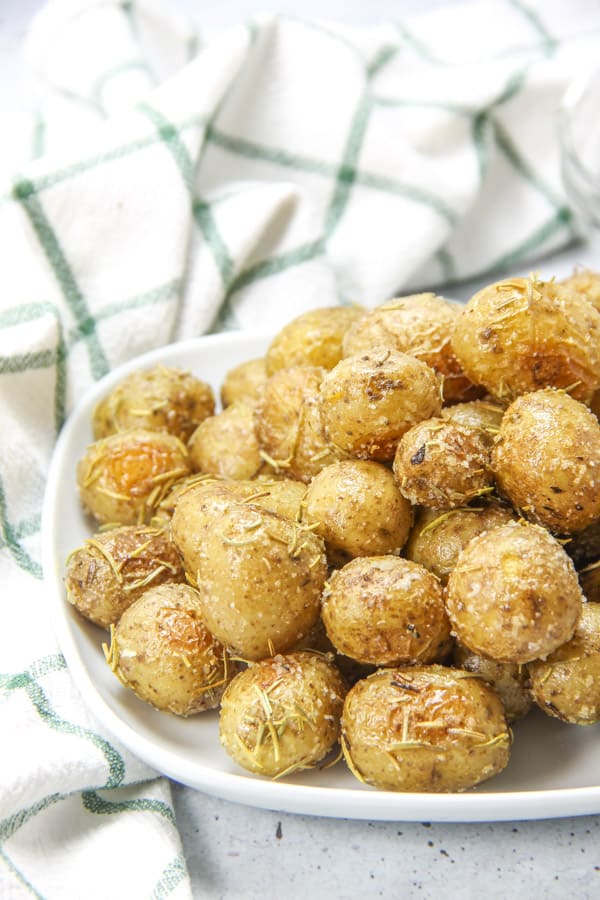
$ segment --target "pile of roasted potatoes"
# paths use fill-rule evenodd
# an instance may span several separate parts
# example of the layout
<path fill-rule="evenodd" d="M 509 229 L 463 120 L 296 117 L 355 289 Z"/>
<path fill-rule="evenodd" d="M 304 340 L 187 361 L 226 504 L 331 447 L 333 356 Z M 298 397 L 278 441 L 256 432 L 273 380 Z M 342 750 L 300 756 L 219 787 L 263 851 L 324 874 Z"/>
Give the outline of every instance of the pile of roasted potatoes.
<path fill-rule="evenodd" d="M 364 783 L 392 791 L 461 791 L 491 777 L 508 765 L 514 723 L 535 705 L 550 716 L 582 726 L 600 720 L 600 274 L 578 272 L 562 282 L 531 276 L 491 284 L 462 306 L 430 293 L 396 298 L 370 311 L 348 307 L 317 309 L 293 320 L 275 336 L 264 358 L 249 361 L 229 372 L 221 388 L 222 411 L 217 413 L 212 389 L 191 374 L 162 366 L 128 376 L 94 409 L 92 444 L 78 464 L 77 481 L 83 506 L 97 524 L 97 530 L 65 563 L 67 596 L 83 616 L 111 632 L 104 645 L 106 660 L 121 683 L 156 708 L 184 717 L 220 706 L 220 739 L 227 753 L 245 770 L 275 778 L 344 758 L 351 772 Z"/>

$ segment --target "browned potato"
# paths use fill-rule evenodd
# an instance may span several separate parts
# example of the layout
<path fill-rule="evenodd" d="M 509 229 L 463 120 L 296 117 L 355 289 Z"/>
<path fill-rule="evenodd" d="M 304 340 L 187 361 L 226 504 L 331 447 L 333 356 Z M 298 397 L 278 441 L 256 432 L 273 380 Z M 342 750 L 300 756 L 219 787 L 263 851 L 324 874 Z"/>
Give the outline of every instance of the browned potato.
<path fill-rule="evenodd" d="M 447 610 L 458 640 L 472 651 L 498 661 L 522 663 L 545 657 L 572 637 L 581 611 L 583 598 L 572 562 L 558 542 L 544 529 L 538 526 L 511 522 L 474 537 L 461 553 L 449 578 L 446 599 Z"/>
<path fill-rule="evenodd" d="M 435 574 L 442 584 L 445 585 L 459 555 L 471 539 L 481 533 L 515 519 L 513 511 L 495 501 L 486 500 L 484 504 L 471 507 L 462 507 L 449 510 L 420 509 L 403 553 L 407 558 L 419 563 Z"/>
<path fill-rule="evenodd" d="M 564 285 L 582 295 L 600 313 L 600 274 L 596 272 L 586 269 L 581 269 L 573 272 L 572 275 L 562 280 L 560 284 Z"/>
<path fill-rule="evenodd" d="M 356 684 L 347 695 L 342 716 L 341 742 L 345 758 L 352 772 L 359 780 L 386 790 L 428 792 L 463 791 L 500 772 L 508 764 L 511 740 L 500 698 L 485 682 L 466 673 L 435 665 L 381 670 Z"/>
<path fill-rule="evenodd" d="M 105 628 L 118 621 L 123 611 L 142 595 L 149 586 L 156 586 L 168 582 L 184 582 L 185 577 L 180 558 L 176 548 L 165 531 L 155 528 L 146 527 L 123 526 L 95 535 L 85 541 L 83 546 L 72 552 L 67 561 L 65 581 L 68 599 L 84 617 Z"/>
<path fill-rule="evenodd" d="M 452 341 L 453 349 L 466 374 L 500 400 L 509 400 L 520 394 L 546 387 L 569 388 L 576 399 L 589 401 L 593 393 L 600 385 L 600 313 L 583 297 L 571 288 L 552 282 L 545 282 L 533 278 L 517 278 L 487 286 L 473 297 L 458 318 Z"/>
<path fill-rule="evenodd" d="M 331 441 L 343 451 L 362 459 L 370 458 L 383 461 L 392 459 L 399 440 L 412 425 L 439 413 L 441 409 L 440 383 L 433 369 L 414 357 L 392 350 L 379 349 L 360 356 L 351 356 L 344 359 L 324 377 L 321 387 L 321 412 L 326 431 Z"/>
<path fill-rule="evenodd" d="M 348 328 L 365 313 L 361 307 L 344 307 L 340 306 L 315 309 L 302 314 L 283 327 L 271 342 L 266 355 L 266 368 L 269 376 L 283 368 L 302 365 L 331 369 L 342 359 L 342 340 Z"/>
<path fill-rule="evenodd" d="M 226 407 L 239 400 L 253 403 L 257 401 L 263 386 L 267 379 L 266 365 L 264 357 L 246 361 L 230 370 L 226 375 L 220 390 L 222 406 Z"/>
<path fill-rule="evenodd" d="M 489 441 L 480 429 L 462 425 L 439 417 L 435 417 L 412 426 L 401 438 L 394 458 L 393 469 L 402 495 L 413 504 L 436 508 L 452 508 L 466 505 L 474 498 L 490 492 L 493 487 L 493 475 L 491 471 Z"/>
<path fill-rule="evenodd" d="M 203 619 L 200 598 L 195 590 L 185 584 L 171 584 L 149 589 L 124 612 L 112 633 L 110 651 L 106 651 L 109 664 L 122 683 L 133 690 L 139 698 L 162 710 L 167 710 L 177 715 L 186 716 L 216 707 L 228 682 L 236 672 L 236 664 L 227 657 L 223 648 L 207 629 Z"/>
<path fill-rule="evenodd" d="M 178 369 L 158 365 L 151 370 L 134 372 L 117 385 L 96 407 L 93 416 L 94 439 L 98 440 L 115 433 L 133 429 L 167 432 L 186 442 L 195 429 L 205 418 L 214 414 L 215 404 L 212 388 L 189 373 Z"/>
<path fill-rule="evenodd" d="M 499 490 L 528 518 L 557 533 L 572 533 L 584 529 L 600 517 L 600 424 L 587 408 L 562 391 L 544 390 L 521 396 L 511 404 L 504 416 L 492 457 L 492 464 Z"/>
<path fill-rule="evenodd" d="M 295 652 L 258 662 L 236 676 L 223 696 L 220 718 L 220 739 L 226 751 L 240 766 L 254 773 L 274 778 L 288 775 L 298 770 L 313 767 L 327 755 L 338 739 L 340 718 L 346 690 L 341 677 L 335 666 L 324 656 L 307 652 Z"/>
<path fill-rule="evenodd" d="M 585 603 L 573 638 L 560 647 L 544 660 L 539 660 L 529 664 L 532 690 L 537 705 L 545 712 L 564 721 L 580 725 L 590 725 L 600 721 L 600 603 Z"/>
<path fill-rule="evenodd" d="M 440 413 L 441 417 L 448 420 L 464 426 L 468 426 L 480 429 L 491 444 L 500 427 L 505 408 L 496 403 L 483 399 L 466 402 L 444 407 Z"/>
<path fill-rule="evenodd" d="M 453 652 L 453 662 L 455 666 L 480 677 L 490 685 L 501 698 L 504 708 L 507 722 L 511 723 L 525 716 L 531 710 L 533 699 L 529 684 L 529 677 L 527 667 L 520 664 L 496 662 L 473 652 L 457 643 Z"/>
<path fill-rule="evenodd" d="M 271 465 L 275 472 L 281 472 L 306 483 L 323 468 L 343 456 L 331 443 L 324 432 L 319 405 L 319 390 L 325 370 L 317 367 L 298 366 L 280 370 L 268 379 L 257 407 L 255 417 L 256 432 L 263 459 Z"/>
<path fill-rule="evenodd" d="M 322 599 L 322 616 L 328 636 L 339 652 L 359 662 L 386 666 L 407 663 L 426 663 L 443 660 L 451 648 L 449 623 L 444 607 L 442 589 L 436 577 L 416 563 L 393 556 L 356 558 L 333 574 L 325 588 Z"/>
<path fill-rule="evenodd" d="M 89 446 L 77 469 L 77 479 L 81 501 L 85 509 L 100 523 L 139 524 L 149 521 L 160 502 L 175 482 L 190 472 L 187 449 L 178 438 L 168 434 L 137 429 L 112 435 L 96 442 Z"/>
<path fill-rule="evenodd" d="M 203 421 L 193 433 L 188 444 L 191 465 L 195 471 L 212 474 L 233 479 L 251 479 L 264 465 L 254 427 L 254 405 L 244 401 L 235 401 L 222 412 Z"/>
<path fill-rule="evenodd" d="M 405 542 L 412 522 L 411 505 L 401 496 L 392 473 L 383 465 L 374 461 L 344 460 L 328 466 L 315 476 L 307 490 L 303 506 L 302 520 L 325 540 L 329 559 L 344 562 L 353 557 L 375 555 L 398 554 Z"/>
<path fill-rule="evenodd" d="M 410 354 L 429 365 L 443 376 L 443 393 L 445 402 L 450 403 L 477 397 L 483 392 L 465 377 L 451 347 L 451 338 L 460 307 L 431 292 L 391 299 L 365 315 L 350 328 L 344 338 L 344 357 L 368 353 L 377 348 L 384 347 Z"/>
<path fill-rule="evenodd" d="M 237 502 L 225 487 L 214 486 L 187 492 L 178 501 L 171 524 L 172 536 L 182 556 L 191 580 L 197 583 L 202 598 L 204 619 L 211 632 L 224 644 L 245 659 L 255 660 L 290 649 L 313 627 L 319 616 L 321 594 L 327 573 L 323 541 L 298 524 L 249 502 Z"/>

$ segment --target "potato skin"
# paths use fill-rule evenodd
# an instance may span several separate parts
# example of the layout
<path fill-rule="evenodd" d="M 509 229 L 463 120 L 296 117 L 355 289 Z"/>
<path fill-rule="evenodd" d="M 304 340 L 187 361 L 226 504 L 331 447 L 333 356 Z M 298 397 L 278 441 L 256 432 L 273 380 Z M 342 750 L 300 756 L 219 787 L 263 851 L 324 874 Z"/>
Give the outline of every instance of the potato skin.
<path fill-rule="evenodd" d="M 583 598 L 572 562 L 557 541 L 544 529 L 538 526 L 511 522 L 474 537 L 461 553 L 449 578 L 446 599 L 446 607 L 458 640 L 472 651 L 500 662 L 524 663 L 539 658 L 544 658 L 572 637 L 581 611 Z"/>
<path fill-rule="evenodd" d="M 561 284 L 580 294 L 600 313 L 600 274 L 588 269 L 574 271 L 572 275 L 560 281 Z"/>
<path fill-rule="evenodd" d="M 385 790 L 417 792 L 450 792 L 465 790 L 500 772 L 508 763 L 511 740 L 500 699 L 490 687 L 479 679 L 449 668 L 433 665 L 380 670 L 351 688 L 344 704 L 341 741 L 344 755 L 353 774 L 366 783 Z"/>
<path fill-rule="evenodd" d="M 306 524 L 315 526 L 313 530 L 324 539 L 330 560 L 343 563 L 352 557 L 394 554 L 399 553 L 407 538 L 412 522 L 411 506 L 400 494 L 393 475 L 384 465 L 373 461 L 345 460 L 327 466 L 314 477 L 307 490 L 303 505 L 302 519 Z"/>
<path fill-rule="evenodd" d="M 524 395 L 514 401 L 505 413 L 492 455 L 492 464 L 499 490 L 528 518 L 556 533 L 571 533 L 583 530 L 600 518 L 600 424 L 585 406 L 561 391 L 545 390 Z"/>
<path fill-rule="evenodd" d="M 129 525 L 149 522 L 160 501 L 168 492 L 175 481 L 189 474 L 190 470 L 187 450 L 178 438 L 168 434 L 137 429 L 108 436 L 90 445 L 77 467 L 77 479 L 82 506 L 99 522 Z"/>
<path fill-rule="evenodd" d="M 222 406 L 226 408 L 236 401 L 256 402 L 267 379 L 265 358 L 258 358 L 246 361 L 228 371 L 222 384 L 220 394 Z"/>
<path fill-rule="evenodd" d="M 476 383 L 482 385 L 496 398 L 508 401 L 521 394 L 547 387 L 566 388 L 571 385 L 572 396 L 579 400 L 589 401 L 593 393 L 600 385 L 600 313 L 580 294 L 563 285 L 533 279 L 515 278 L 488 286 L 475 295 L 460 314 L 452 338 L 453 349 L 465 373 Z"/>
<path fill-rule="evenodd" d="M 249 479 L 256 475 L 263 465 L 254 428 L 254 413 L 255 405 L 244 401 L 236 401 L 227 407 L 223 412 L 205 419 L 192 434 L 188 443 L 188 450 L 192 467 L 195 471 L 235 479 Z"/>
<path fill-rule="evenodd" d="M 123 611 L 142 595 L 149 587 L 171 582 L 185 582 L 185 575 L 177 549 L 164 530 L 147 527 L 123 526 L 95 535 L 72 553 L 67 561 L 65 579 L 68 599 L 85 618 L 105 628 L 118 621 Z"/>
<path fill-rule="evenodd" d="M 200 599 L 196 591 L 186 584 L 171 584 L 149 589 L 124 612 L 115 628 L 108 661 L 121 681 L 133 690 L 139 698 L 162 710 L 166 710 L 180 716 L 188 716 L 217 706 L 227 683 L 237 671 L 236 663 L 228 659 L 222 646 L 207 629 L 203 619 Z"/>
<path fill-rule="evenodd" d="M 441 586 L 433 575 L 418 564 L 393 556 L 356 558 L 331 576 L 322 596 L 322 617 L 329 638 L 339 652 L 361 663 L 387 666 L 408 663 L 426 663 L 443 660 L 451 649 L 450 626 L 445 610 Z"/>
<path fill-rule="evenodd" d="M 480 429 L 464 426 L 438 416 L 412 426 L 401 438 L 394 457 L 393 469 L 401 494 L 413 504 L 436 508 L 452 508 L 466 505 L 472 499 L 488 491 L 493 484 L 493 475 L 491 471 L 489 443 Z"/>
<path fill-rule="evenodd" d="M 367 354 L 347 357 L 324 376 L 321 386 L 321 415 L 327 434 L 335 446 L 360 459 L 391 460 L 402 435 L 415 423 L 438 414 L 441 408 L 440 383 L 434 371 L 424 363 L 407 354 L 379 348 Z"/>
<path fill-rule="evenodd" d="M 600 604 L 589 602 L 584 605 L 580 619 L 572 639 L 553 652 L 547 659 L 533 662 L 528 666 L 535 703 L 547 714 L 573 724 L 584 725 L 596 724 L 600 719 Z"/>
<path fill-rule="evenodd" d="M 533 704 L 533 699 L 529 683 L 529 677 L 527 666 L 513 663 L 501 663 L 476 654 L 457 643 L 454 648 L 453 655 L 453 664 L 457 667 L 480 677 L 493 688 L 500 697 L 504 707 L 507 722 L 511 723 L 524 717 L 530 710 Z"/>
<path fill-rule="evenodd" d="M 295 652 L 264 660 L 239 673 L 229 686 L 222 700 L 220 719 L 220 740 L 226 751 L 240 766 L 254 773 L 269 777 L 277 777 L 302 768 L 313 767 L 330 751 L 338 739 L 340 718 L 346 689 L 338 670 L 325 656 L 307 652 Z"/>
<path fill-rule="evenodd" d="M 188 372 L 160 365 L 150 370 L 134 372 L 122 380 L 95 408 L 92 422 L 95 441 L 118 432 L 139 428 L 170 433 L 184 442 L 188 440 L 195 429 L 205 418 L 214 414 L 215 408 L 214 394 L 210 385 L 196 378 Z"/>
<path fill-rule="evenodd" d="M 499 429 L 504 414 L 505 408 L 499 404 L 483 399 L 478 399 L 443 407 L 440 414 L 442 418 L 460 425 L 478 428 L 486 436 L 490 446 Z"/>
<path fill-rule="evenodd" d="M 342 340 L 349 327 L 365 313 L 360 307 L 344 307 L 340 306 L 314 309 L 302 314 L 283 327 L 273 339 L 266 353 L 266 368 L 269 376 L 281 369 L 299 365 L 321 367 L 325 369 L 332 369 L 342 359 Z"/>

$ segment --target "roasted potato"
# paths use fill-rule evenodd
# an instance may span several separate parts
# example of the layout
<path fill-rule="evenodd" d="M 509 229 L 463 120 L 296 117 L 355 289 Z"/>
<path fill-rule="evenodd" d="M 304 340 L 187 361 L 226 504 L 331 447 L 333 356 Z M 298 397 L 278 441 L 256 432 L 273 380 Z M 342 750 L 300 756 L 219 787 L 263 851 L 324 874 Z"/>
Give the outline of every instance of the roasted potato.
<path fill-rule="evenodd" d="M 572 275 L 560 281 L 559 283 L 582 295 L 600 313 L 600 273 L 587 269 L 575 270 Z"/>
<path fill-rule="evenodd" d="M 479 399 L 443 407 L 440 414 L 443 418 L 461 425 L 479 429 L 487 439 L 490 446 L 499 430 L 505 408 L 497 403 L 483 399 Z"/>
<path fill-rule="evenodd" d="M 225 408 L 237 401 L 256 402 L 267 379 L 266 365 L 264 357 L 246 361 L 228 371 L 222 384 L 220 394 L 222 405 Z"/>
<path fill-rule="evenodd" d="M 533 704 L 533 699 L 529 683 L 529 675 L 527 666 L 520 664 L 498 662 L 474 653 L 458 643 L 454 646 L 453 657 L 453 664 L 457 667 L 478 676 L 491 686 L 501 698 L 504 708 L 507 722 L 511 723 L 524 717 L 530 710 Z"/>
<path fill-rule="evenodd" d="M 365 311 L 358 307 L 347 307 L 340 306 L 314 309 L 298 316 L 281 329 L 271 342 L 266 355 L 266 368 L 269 376 L 281 369 L 296 366 L 310 366 L 331 369 L 342 359 L 342 340 L 349 327 L 363 315 Z"/>
<path fill-rule="evenodd" d="M 190 462 L 195 471 L 233 479 L 250 479 L 258 473 L 264 463 L 260 455 L 260 450 L 254 427 L 254 405 L 244 401 L 236 401 L 227 407 L 223 412 L 205 419 L 193 433 L 188 443 Z"/>

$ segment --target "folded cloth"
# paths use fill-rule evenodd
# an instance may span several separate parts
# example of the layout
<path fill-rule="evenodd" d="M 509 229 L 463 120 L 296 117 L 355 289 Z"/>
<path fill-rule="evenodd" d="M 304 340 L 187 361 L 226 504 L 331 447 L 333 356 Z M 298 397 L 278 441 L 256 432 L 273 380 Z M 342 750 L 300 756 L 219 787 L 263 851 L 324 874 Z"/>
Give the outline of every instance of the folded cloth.
<path fill-rule="evenodd" d="M 0 551 L 4 616 L 1 640 L 3 765 L 0 770 L 0 894 L 69 898 L 115 895 L 110 873 L 119 871 L 119 895 L 188 896 L 189 888 L 167 784 L 105 734 L 81 702 L 47 622 L 39 549 L 39 524 L 44 482 L 56 436 L 69 409 L 90 384 L 125 359 L 167 342 L 225 328 L 275 328 L 309 307 L 356 301 L 372 306 L 394 294 L 523 264 L 571 240 L 574 226 L 560 186 L 557 140 L 557 104 L 572 75 L 598 55 L 600 6 L 573 1 L 565 21 L 563 0 L 494 0 L 438 9 L 395 24 L 358 28 L 263 14 L 206 41 L 172 9 L 146 0 L 54 0 L 37 17 L 27 43 L 28 58 L 39 82 L 40 104 L 30 132 L 32 159 L 22 158 L 0 187 L 0 416 L 0 516 L 3 536 Z M 1 148 L 8 159 L 9 134 Z"/>

